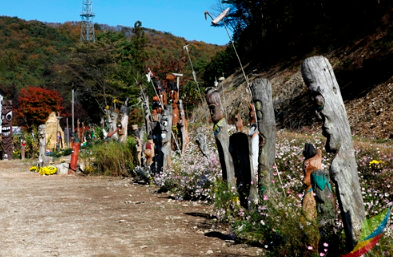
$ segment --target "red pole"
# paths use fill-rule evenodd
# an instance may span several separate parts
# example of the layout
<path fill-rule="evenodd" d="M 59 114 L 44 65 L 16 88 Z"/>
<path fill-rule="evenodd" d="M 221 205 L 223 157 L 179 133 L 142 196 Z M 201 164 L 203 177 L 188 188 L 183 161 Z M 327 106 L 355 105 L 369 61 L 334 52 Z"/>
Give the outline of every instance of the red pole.
<path fill-rule="evenodd" d="M 78 156 L 80 147 L 80 141 L 78 136 L 76 133 L 72 149 L 72 151 L 70 165 L 68 172 L 68 175 L 75 175 L 75 173 L 77 169 Z"/>

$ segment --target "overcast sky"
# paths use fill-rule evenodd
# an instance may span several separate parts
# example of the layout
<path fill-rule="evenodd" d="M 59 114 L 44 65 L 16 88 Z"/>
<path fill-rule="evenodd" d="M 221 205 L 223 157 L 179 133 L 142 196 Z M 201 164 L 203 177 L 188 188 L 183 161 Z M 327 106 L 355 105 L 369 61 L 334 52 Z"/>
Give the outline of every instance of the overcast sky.
<path fill-rule="evenodd" d="M 210 19 L 205 21 L 204 14 L 205 10 L 212 11 L 217 4 L 218 0 L 195 0 L 191 1 L 187 0 L 93 0 L 93 10 L 96 15 L 93 22 L 115 26 L 119 25 L 132 27 L 137 20 L 141 21 L 143 27 L 149 28 L 165 32 L 169 32 L 177 36 L 183 37 L 188 40 L 196 40 L 214 44 L 223 45 L 230 41 L 223 26 L 218 28 L 210 26 Z M 47 22 L 81 21 L 80 14 L 82 10 L 82 0 L 1 0 L 0 11 L 0 15 L 11 16 L 16 16 L 22 19 L 29 20 L 37 20 Z"/>

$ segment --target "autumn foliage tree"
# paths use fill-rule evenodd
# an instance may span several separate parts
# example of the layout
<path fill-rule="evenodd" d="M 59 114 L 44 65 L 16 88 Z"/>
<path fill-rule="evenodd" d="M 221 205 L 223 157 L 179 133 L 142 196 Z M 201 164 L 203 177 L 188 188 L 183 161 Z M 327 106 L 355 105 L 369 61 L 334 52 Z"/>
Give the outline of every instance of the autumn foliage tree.
<path fill-rule="evenodd" d="M 19 99 L 19 107 L 17 111 L 17 117 L 22 118 L 25 124 L 28 129 L 33 126 L 37 126 L 41 124 L 45 123 L 50 113 L 54 112 L 58 112 L 62 110 L 61 103 L 63 99 L 60 95 L 58 91 L 54 90 L 47 89 L 39 87 L 29 87 L 26 89 L 21 89 Z"/>

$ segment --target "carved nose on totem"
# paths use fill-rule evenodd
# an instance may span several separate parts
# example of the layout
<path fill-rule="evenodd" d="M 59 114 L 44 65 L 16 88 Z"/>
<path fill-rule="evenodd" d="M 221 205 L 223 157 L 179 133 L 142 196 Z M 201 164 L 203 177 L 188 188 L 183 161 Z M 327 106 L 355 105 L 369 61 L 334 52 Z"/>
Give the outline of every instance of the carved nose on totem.
<path fill-rule="evenodd" d="M 315 95 L 315 100 L 317 107 L 317 108 L 319 111 L 323 109 L 325 101 L 323 96 L 321 95 L 317 95 L 316 97 Z"/>

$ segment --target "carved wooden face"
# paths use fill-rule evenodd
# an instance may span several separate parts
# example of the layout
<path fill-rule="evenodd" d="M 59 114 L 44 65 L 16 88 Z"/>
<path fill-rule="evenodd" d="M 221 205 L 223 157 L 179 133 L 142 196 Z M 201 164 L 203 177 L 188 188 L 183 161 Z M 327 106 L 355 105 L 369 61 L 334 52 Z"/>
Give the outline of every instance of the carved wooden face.
<path fill-rule="evenodd" d="M 2 121 L 2 136 L 4 137 L 2 138 L 11 136 L 12 137 L 11 133 L 12 131 L 12 103 L 9 101 L 2 101 L 2 117 L 1 115 Z"/>
<path fill-rule="evenodd" d="M 328 60 L 323 57 L 313 57 L 307 59 L 302 66 L 302 72 L 303 78 L 309 90 L 317 118 L 323 121 L 322 133 L 327 139 L 326 145 L 325 147 L 328 152 L 337 152 L 341 146 L 343 137 L 351 138 L 351 133 L 349 127 L 345 108 L 337 81 L 332 68 Z M 316 65 L 315 66 L 314 60 L 323 60 Z M 321 77 L 320 73 L 325 73 Z M 348 123 L 348 127 L 344 125 Z"/>
<path fill-rule="evenodd" d="M 157 91 L 157 93 L 162 92 L 164 89 L 161 81 L 159 80 L 154 80 L 153 83 Z"/>
<path fill-rule="evenodd" d="M 249 118 L 250 124 L 255 124 L 256 122 L 256 117 L 255 106 L 253 104 L 249 103 Z"/>
<path fill-rule="evenodd" d="M 214 123 L 216 123 L 225 117 L 224 116 L 224 115 L 220 101 L 220 96 L 218 91 L 213 88 L 209 89 L 208 90 L 206 96 L 207 103 L 209 107 L 210 115 L 211 113 L 211 118 Z"/>
<path fill-rule="evenodd" d="M 8 160 L 12 159 L 13 146 L 12 137 L 12 116 L 13 118 L 12 111 L 12 101 L 3 100 L 1 103 L 2 103 L 1 117 L 2 121 L 2 135 L 3 155 L 3 159 L 7 159 Z"/>
<path fill-rule="evenodd" d="M 40 125 L 38 128 L 38 136 L 39 140 L 44 140 L 45 143 L 46 132 L 46 128 L 45 125 Z"/>
<path fill-rule="evenodd" d="M 171 133 L 171 130 L 169 122 L 169 113 L 167 110 L 163 110 L 162 113 L 162 117 L 160 121 L 161 135 L 162 142 L 163 144 L 169 142 L 171 138 L 170 131 Z"/>
<path fill-rule="evenodd" d="M 158 122 L 159 118 L 159 116 L 157 110 L 152 110 L 151 119 L 153 122 Z"/>
<path fill-rule="evenodd" d="M 332 113 L 329 108 L 325 108 L 325 98 L 319 93 L 315 91 L 311 91 L 311 101 L 314 103 L 315 113 L 318 119 L 323 121 L 322 131 L 322 135 L 327 138 L 326 146 L 325 147 L 328 152 L 333 152 L 337 151 L 340 147 L 341 141 L 341 135 L 338 133 L 333 133 L 337 130 L 334 129 L 335 126 L 332 123 L 331 117 L 335 116 L 334 112 Z"/>
<path fill-rule="evenodd" d="M 256 113 L 255 113 L 258 120 L 261 121 L 263 120 L 262 106 L 262 102 L 258 100 L 256 100 L 255 103 L 255 107 Z"/>

